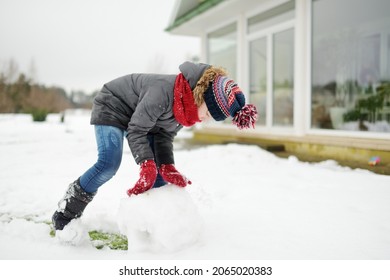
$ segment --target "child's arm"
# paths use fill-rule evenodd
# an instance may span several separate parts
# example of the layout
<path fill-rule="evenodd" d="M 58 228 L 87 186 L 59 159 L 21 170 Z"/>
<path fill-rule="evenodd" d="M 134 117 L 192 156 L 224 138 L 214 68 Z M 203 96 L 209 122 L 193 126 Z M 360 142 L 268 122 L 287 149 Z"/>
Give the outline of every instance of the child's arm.
<path fill-rule="evenodd" d="M 154 92 L 150 92 L 144 96 L 142 100 L 138 103 L 136 108 L 132 116 L 128 125 L 127 132 L 127 138 L 130 149 L 137 164 L 144 162 L 145 160 L 149 160 L 154 159 L 154 155 L 147 138 L 147 134 L 155 127 L 157 121 L 161 115 L 165 113 L 163 108 L 165 107 L 160 105 L 167 101 L 163 99 L 162 95 L 156 94 Z"/>

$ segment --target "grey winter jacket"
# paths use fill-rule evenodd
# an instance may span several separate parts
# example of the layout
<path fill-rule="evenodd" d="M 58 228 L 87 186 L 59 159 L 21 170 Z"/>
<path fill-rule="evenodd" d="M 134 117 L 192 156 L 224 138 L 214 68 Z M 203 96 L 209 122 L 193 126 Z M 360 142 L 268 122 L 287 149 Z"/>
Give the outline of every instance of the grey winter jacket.
<path fill-rule="evenodd" d="M 144 74 L 131 74 L 116 79 L 105 84 L 102 89 L 95 98 L 92 110 L 91 124 L 98 125 L 107 125 L 114 126 L 127 131 L 127 138 L 130 149 L 137 164 L 149 159 L 155 159 L 158 166 L 162 164 L 174 164 L 173 149 L 173 140 L 177 133 L 182 127 L 175 119 L 173 113 L 173 92 L 176 75 Z M 210 66 L 206 64 L 195 64 L 190 62 L 186 62 L 178 67 L 193 89 L 205 70 Z M 147 138 L 154 135 L 154 154 Z"/>

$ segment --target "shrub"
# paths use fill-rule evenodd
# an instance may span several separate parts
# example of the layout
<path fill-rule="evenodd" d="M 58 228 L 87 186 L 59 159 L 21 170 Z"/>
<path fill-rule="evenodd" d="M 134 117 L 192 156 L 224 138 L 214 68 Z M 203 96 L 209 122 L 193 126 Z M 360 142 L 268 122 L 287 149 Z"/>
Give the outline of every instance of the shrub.
<path fill-rule="evenodd" d="M 33 121 L 36 122 L 42 122 L 46 121 L 46 118 L 49 112 L 45 109 L 33 109 L 31 113 L 33 118 Z"/>

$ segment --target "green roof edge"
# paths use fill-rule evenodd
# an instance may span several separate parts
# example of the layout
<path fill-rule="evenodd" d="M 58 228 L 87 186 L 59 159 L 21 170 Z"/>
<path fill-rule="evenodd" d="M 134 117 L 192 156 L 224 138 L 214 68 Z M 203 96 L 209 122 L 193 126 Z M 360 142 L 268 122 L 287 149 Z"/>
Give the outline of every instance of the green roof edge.
<path fill-rule="evenodd" d="M 215 6 L 221 2 L 225 1 L 223 0 L 206 0 L 197 6 L 193 9 L 189 11 L 177 19 L 169 26 L 164 30 L 168 32 L 183 24 L 184 22 L 188 21 L 194 17 L 206 11 L 212 7 Z"/>

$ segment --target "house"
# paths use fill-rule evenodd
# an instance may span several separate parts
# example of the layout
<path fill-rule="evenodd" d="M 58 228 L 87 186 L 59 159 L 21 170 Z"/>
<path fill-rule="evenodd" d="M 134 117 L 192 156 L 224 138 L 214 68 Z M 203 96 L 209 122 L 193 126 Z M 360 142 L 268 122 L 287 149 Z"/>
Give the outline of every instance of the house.
<path fill-rule="evenodd" d="M 206 124 L 195 130 L 194 137 L 199 141 L 256 143 L 270 145 L 283 145 L 287 151 L 315 153 L 319 156 L 331 157 L 337 159 L 362 160 L 367 161 L 369 157 L 376 155 L 381 156 L 383 162 L 390 162 L 390 1 L 385 0 L 218 0 L 177 0 L 170 23 L 166 30 L 172 34 L 201 37 L 201 61 L 226 68 L 232 78 L 236 80 L 246 95 L 247 101 L 256 105 L 259 111 L 259 119 L 254 130 L 239 131 L 227 122 Z"/>

